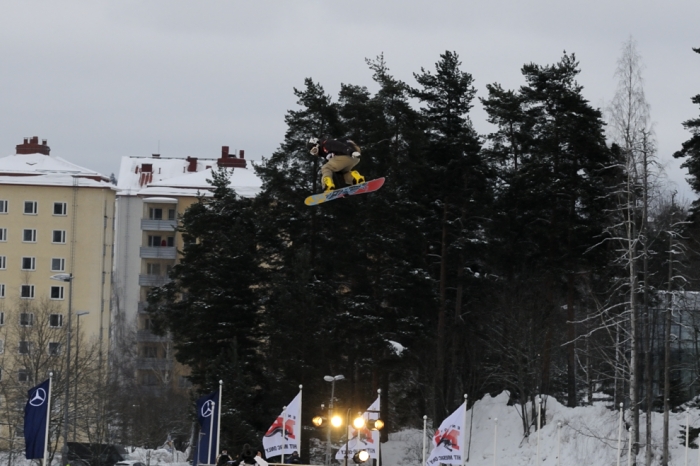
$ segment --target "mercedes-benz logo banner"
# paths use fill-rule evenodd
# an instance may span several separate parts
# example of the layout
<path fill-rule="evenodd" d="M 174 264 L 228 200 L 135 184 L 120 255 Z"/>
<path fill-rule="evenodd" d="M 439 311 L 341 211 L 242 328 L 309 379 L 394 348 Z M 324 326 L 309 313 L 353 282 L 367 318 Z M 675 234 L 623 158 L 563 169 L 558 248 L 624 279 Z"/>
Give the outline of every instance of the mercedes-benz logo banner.
<path fill-rule="evenodd" d="M 200 435 L 196 446 L 197 450 L 196 456 L 197 460 L 197 464 L 215 464 L 217 455 L 217 450 L 216 440 L 218 429 L 218 414 L 219 410 L 218 401 L 218 391 L 197 399 L 197 414 L 200 427 Z M 211 449 L 210 446 L 210 438 L 211 440 Z M 211 456 L 208 455 L 211 451 Z"/>
<path fill-rule="evenodd" d="M 45 443 L 50 393 L 50 381 L 47 380 L 42 383 L 32 388 L 28 392 L 28 400 L 25 407 L 24 430 L 24 434 L 26 449 L 26 459 L 43 459 L 46 447 Z"/>

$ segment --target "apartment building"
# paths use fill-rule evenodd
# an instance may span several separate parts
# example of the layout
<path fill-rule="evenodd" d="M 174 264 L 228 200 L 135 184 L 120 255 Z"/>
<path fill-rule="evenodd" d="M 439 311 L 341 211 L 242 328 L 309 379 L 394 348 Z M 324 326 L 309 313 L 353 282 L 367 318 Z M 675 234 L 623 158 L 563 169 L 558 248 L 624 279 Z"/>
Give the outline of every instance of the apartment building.
<path fill-rule="evenodd" d="M 116 187 L 105 176 L 51 154 L 46 141 L 33 137 L 16 146 L 16 153 L 0 159 L 0 380 L 8 386 L 19 384 L 21 393 L 26 393 L 26 385 L 44 380 L 50 370 L 62 367 L 65 342 L 70 341 L 74 357 L 78 341 L 76 330 L 79 324 L 83 351 L 94 350 L 97 343 L 97 357 L 106 359 L 109 339 L 113 229 Z M 72 341 L 68 340 L 68 323 L 72 321 Z"/>
<path fill-rule="evenodd" d="M 168 158 L 155 154 L 150 157 L 127 156 L 122 158 L 118 179 L 114 282 L 114 340 L 116 345 L 127 344 L 135 340 L 135 375 L 137 383 L 144 387 L 156 387 L 188 388 L 187 369 L 176 364 L 169 337 L 153 335 L 146 307 L 147 294 L 152 287 L 167 283 L 169 271 L 178 260 L 178 251 L 183 247 L 181 235 L 175 231 L 179 216 L 202 195 L 209 195 L 212 186 L 206 181 L 211 178 L 212 171 L 224 166 L 232 171 L 231 186 L 242 196 L 253 197 L 260 191 L 261 181 L 248 166 L 242 150 L 237 156 L 229 153 L 229 147 L 223 146 L 220 158 Z"/>

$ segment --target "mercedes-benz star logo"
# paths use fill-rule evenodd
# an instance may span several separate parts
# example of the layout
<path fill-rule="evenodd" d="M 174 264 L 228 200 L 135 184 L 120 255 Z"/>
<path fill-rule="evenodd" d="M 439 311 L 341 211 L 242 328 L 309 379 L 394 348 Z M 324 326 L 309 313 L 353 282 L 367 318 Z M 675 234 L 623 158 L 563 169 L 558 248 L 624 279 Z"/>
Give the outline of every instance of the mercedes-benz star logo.
<path fill-rule="evenodd" d="M 42 406 L 45 402 L 47 397 L 46 391 L 42 388 L 38 388 L 35 392 L 33 396 L 29 401 L 30 405 L 36 407 Z"/>
<path fill-rule="evenodd" d="M 212 415 L 214 408 L 214 403 L 212 400 L 208 400 L 202 405 L 201 412 L 202 417 L 208 417 Z"/>

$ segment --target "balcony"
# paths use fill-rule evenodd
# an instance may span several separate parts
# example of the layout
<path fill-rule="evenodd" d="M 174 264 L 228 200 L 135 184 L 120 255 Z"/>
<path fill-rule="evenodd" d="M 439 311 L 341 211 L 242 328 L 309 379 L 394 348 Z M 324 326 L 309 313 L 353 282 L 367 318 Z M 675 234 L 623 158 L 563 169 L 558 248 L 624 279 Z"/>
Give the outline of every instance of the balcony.
<path fill-rule="evenodd" d="M 169 342 L 169 336 L 159 336 L 155 335 L 149 330 L 138 330 L 136 337 L 137 342 Z"/>
<path fill-rule="evenodd" d="M 136 370 L 156 370 L 161 371 L 168 370 L 172 370 L 173 366 L 172 360 L 165 359 L 161 358 L 150 358 L 140 357 L 136 359 Z"/>
<path fill-rule="evenodd" d="M 139 277 L 139 286 L 161 286 L 169 282 L 170 278 L 167 276 L 162 275 L 158 275 L 140 274 Z"/>
<path fill-rule="evenodd" d="M 177 259 L 177 251 L 175 247 L 150 247 L 144 246 L 140 248 L 140 257 L 146 259 Z"/>
<path fill-rule="evenodd" d="M 178 223 L 177 220 L 169 220 L 147 219 L 141 219 L 141 230 L 146 231 L 175 231 Z"/>

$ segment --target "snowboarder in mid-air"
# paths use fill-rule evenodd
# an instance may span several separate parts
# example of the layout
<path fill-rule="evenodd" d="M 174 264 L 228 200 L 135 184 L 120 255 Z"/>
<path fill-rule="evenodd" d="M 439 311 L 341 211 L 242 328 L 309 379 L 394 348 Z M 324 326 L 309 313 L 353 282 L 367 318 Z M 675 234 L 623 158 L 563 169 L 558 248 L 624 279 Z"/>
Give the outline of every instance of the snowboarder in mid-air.
<path fill-rule="evenodd" d="M 351 140 L 342 141 L 326 137 L 322 138 L 310 138 L 309 143 L 310 153 L 315 156 L 321 157 L 327 159 L 321 169 L 322 179 L 322 184 L 324 187 L 324 192 L 330 192 L 336 188 L 333 179 L 333 174 L 338 173 L 342 174 L 345 182 L 348 186 L 365 183 L 365 178 L 357 171 L 352 169 L 360 162 L 361 151 L 359 146 Z"/>

